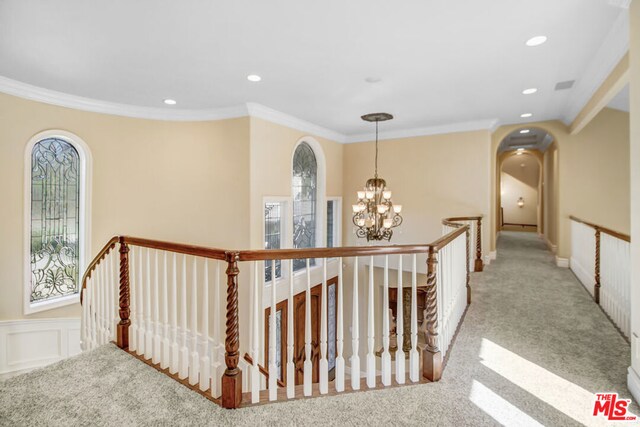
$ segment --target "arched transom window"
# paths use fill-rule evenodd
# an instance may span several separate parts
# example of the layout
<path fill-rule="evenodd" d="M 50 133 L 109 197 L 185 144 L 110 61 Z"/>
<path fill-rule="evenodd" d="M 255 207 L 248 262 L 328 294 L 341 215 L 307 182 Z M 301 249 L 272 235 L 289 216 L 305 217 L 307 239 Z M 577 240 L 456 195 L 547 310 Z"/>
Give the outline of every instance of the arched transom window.
<path fill-rule="evenodd" d="M 293 174 L 292 185 L 293 207 L 293 246 L 296 248 L 310 248 L 316 246 L 316 227 L 317 191 L 317 181 L 318 169 L 315 155 L 311 147 L 307 143 L 303 142 L 296 147 L 293 159 Z M 304 267 L 307 261 L 303 260 L 294 260 L 294 271 Z"/>
<path fill-rule="evenodd" d="M 31 190 L 30 248 L 31 283 L 29 300 L 32 304 L 76 294 L 79 288 L 80 248 L 81 160 L 78 152 L 72 144 L 63 139 L 53 137 L 40 140 L 34 144 L 31 153 Z"/>

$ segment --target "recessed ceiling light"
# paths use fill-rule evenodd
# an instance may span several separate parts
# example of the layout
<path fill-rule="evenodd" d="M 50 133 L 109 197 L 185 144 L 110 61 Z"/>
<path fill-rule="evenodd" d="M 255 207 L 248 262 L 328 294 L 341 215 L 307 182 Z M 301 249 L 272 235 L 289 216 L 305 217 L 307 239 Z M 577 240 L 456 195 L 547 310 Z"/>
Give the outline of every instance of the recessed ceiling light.
<path fill-rule="evenodd" d="M 163 99 L 165 100 L 163 102 L 167 105 L 176 105 L 177 102 L 173 99 Z"/>
<path fill-rule="evenodd" d="M 526 45 L 530 47 L 538 46 L 546 42 L 548 37 L 544 36 L 535 36 L 526 41 Z"/>
<path fill-rule="evenodd" d="M 520 134 L 526 134 L 530 132 L 530 130 L 528 129 L 522 129 L 524 130 L 520 130 Z"/>
<path fill-rule="evenodd" d="M 528 95 L 536 93 L 539 90 L 536 88 L 529 88 L 522 91 L 522 92 L 524 95 Z"/>
<path fill-rule="evenodd" d="M 533 116 L 533 114 L 531 113 L 524 113 L 519 116 L 522 118 L 529 118 Z"/>
<path fill-rule="evenodd" d="M 252 75 L 248 75 L 247 78 L 250 82 L 257 82 L 261 81 L 261 77 L 259 75 L 251 74 Z"/>

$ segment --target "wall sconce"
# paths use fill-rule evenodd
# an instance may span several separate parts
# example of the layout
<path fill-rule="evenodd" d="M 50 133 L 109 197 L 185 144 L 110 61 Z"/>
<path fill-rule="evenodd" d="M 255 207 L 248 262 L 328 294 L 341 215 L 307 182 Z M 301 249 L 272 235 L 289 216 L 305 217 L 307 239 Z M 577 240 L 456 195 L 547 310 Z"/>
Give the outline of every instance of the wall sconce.
<path fill-rule="evenodd" d="M 521 197 L 520 197 L 517 202 L 517 204 L 521 209 L 524 205 L 524 199 Z"/>

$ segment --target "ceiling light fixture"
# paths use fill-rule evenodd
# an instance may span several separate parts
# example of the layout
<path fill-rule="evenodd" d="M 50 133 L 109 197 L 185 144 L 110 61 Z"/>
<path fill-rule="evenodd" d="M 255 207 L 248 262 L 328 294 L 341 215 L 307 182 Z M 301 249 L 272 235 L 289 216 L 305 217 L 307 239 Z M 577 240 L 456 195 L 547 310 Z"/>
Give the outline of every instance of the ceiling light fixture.
<path fill-rule="evenodd" d="M 523 148 L 518 148 L 517 151 L 519 152 L 523 152 L 526 150 Z"/>
<path fill-rule="evenodd" d="M 251 82 L 259 82 L 261 81 L 261 77 L 258 75 L 252 74 L 247 76 L 247 80 L 249 80 Z"/>
<path fill-rule="evenodd" d="M 528 129 L 523 129 L 522 131 L 521 129 L 519 133 L 522 134 L 526 134 L 530 132 L 530 130 Z"/>
<path fill-rule="evenodd" d="M 545 36 L 535 36 L 526 41 L 526 45 L 530 47 L 533 47 L 538 46 L 543 44 L 547 41 L 547 37 Z"/>
<path fill-rule="evenodd" d="M 533 94 L 537 92 L 539 90 L 536 88 L 529 88 L 522 91 L 522 94 L 527 95 Z"/>
<path fill-rule="evenodd" d="M 164 99 L 163 102 L 167 105 L 175 105 L 178 103 L 173 99 Z"/>
<path fill-rule="evenodd" d="M 524 113 L 519 116 L 522 118 L 529 118 L 533 116 L 533 114 L 531 113 Z"/>
<path fill-rule="evenodd" d="M 391 199 L 392 193 L 386 186 L 386 181 L 378 176 L 378 122 L 394 119 L 392 115 L 387 113 L 373 113 L 360 117 L 367 122 L 376 122 L 375 159 L 375 167 L 374 178 L 367 180 L 364 190 L 357 192 L 357 204 L 352 205 L 353 211 L 353 224 L 357 227 L 355 231 L 357 237 L 369 240 L 390 240 L 393 234 L 392 228 L 399 226 L 403 220 L 401 214 L 402 206 L 393 204 Z"/>

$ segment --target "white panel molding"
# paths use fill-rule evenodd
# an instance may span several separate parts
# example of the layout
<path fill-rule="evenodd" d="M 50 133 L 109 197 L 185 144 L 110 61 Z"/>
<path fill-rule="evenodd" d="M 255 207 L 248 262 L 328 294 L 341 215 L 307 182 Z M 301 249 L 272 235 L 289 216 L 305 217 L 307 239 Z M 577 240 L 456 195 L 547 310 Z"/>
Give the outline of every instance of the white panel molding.
<path fill-rule="evenodd" d="M 382 132 L 379 135 L 379 140 L 385 140 L 442 134 L 486 130 L 493 132 L 499 125 L 498 119 L 483 120 L 455 123 L 426 127 L 406 129 Z M 347 143 L 364 142 L 373 140 L 373 133 L 369 132 L 368 133 L 356 134 L 348 136 L 345 141 Z"/>
<path fill-rule="evenodd" d="M 588 292 L 593 296 L 594 290 L 595 280 L 595 276 L 588 271 L 575 257 L 570 257 L 570 268 Z"/>
<path fill-rule="evenodd" d="M 556 256 L 555 258 L 557 267 L 564 268 L 569 268 L 569 259 Z"/>
<path fill-rule="evenodd" d="M 627 384 L 628 388 L 636 402 L 636 403 L 640 403 L 640 377 L 631 366 L 628 369 Z"/>
<path fill-rule="evenodd" d="M 80 318 L 67 318 L 65 319 L 45 319 L 0 321 L 0 379 L 9 377 L 41 367 L 80 353 Z"/>
<path fill-rule="evenodd" d="M 563 120 L 566 125 L 570 125 L 575 119 L 594 94 L 610 74 L 627 52 L 629 48 L 629 23 L 628 12 L 624 7 L 620 14 L 581 78 L 577 80 L 577 84 L 573 92 L 568 105 L 563 116 Z"/>

